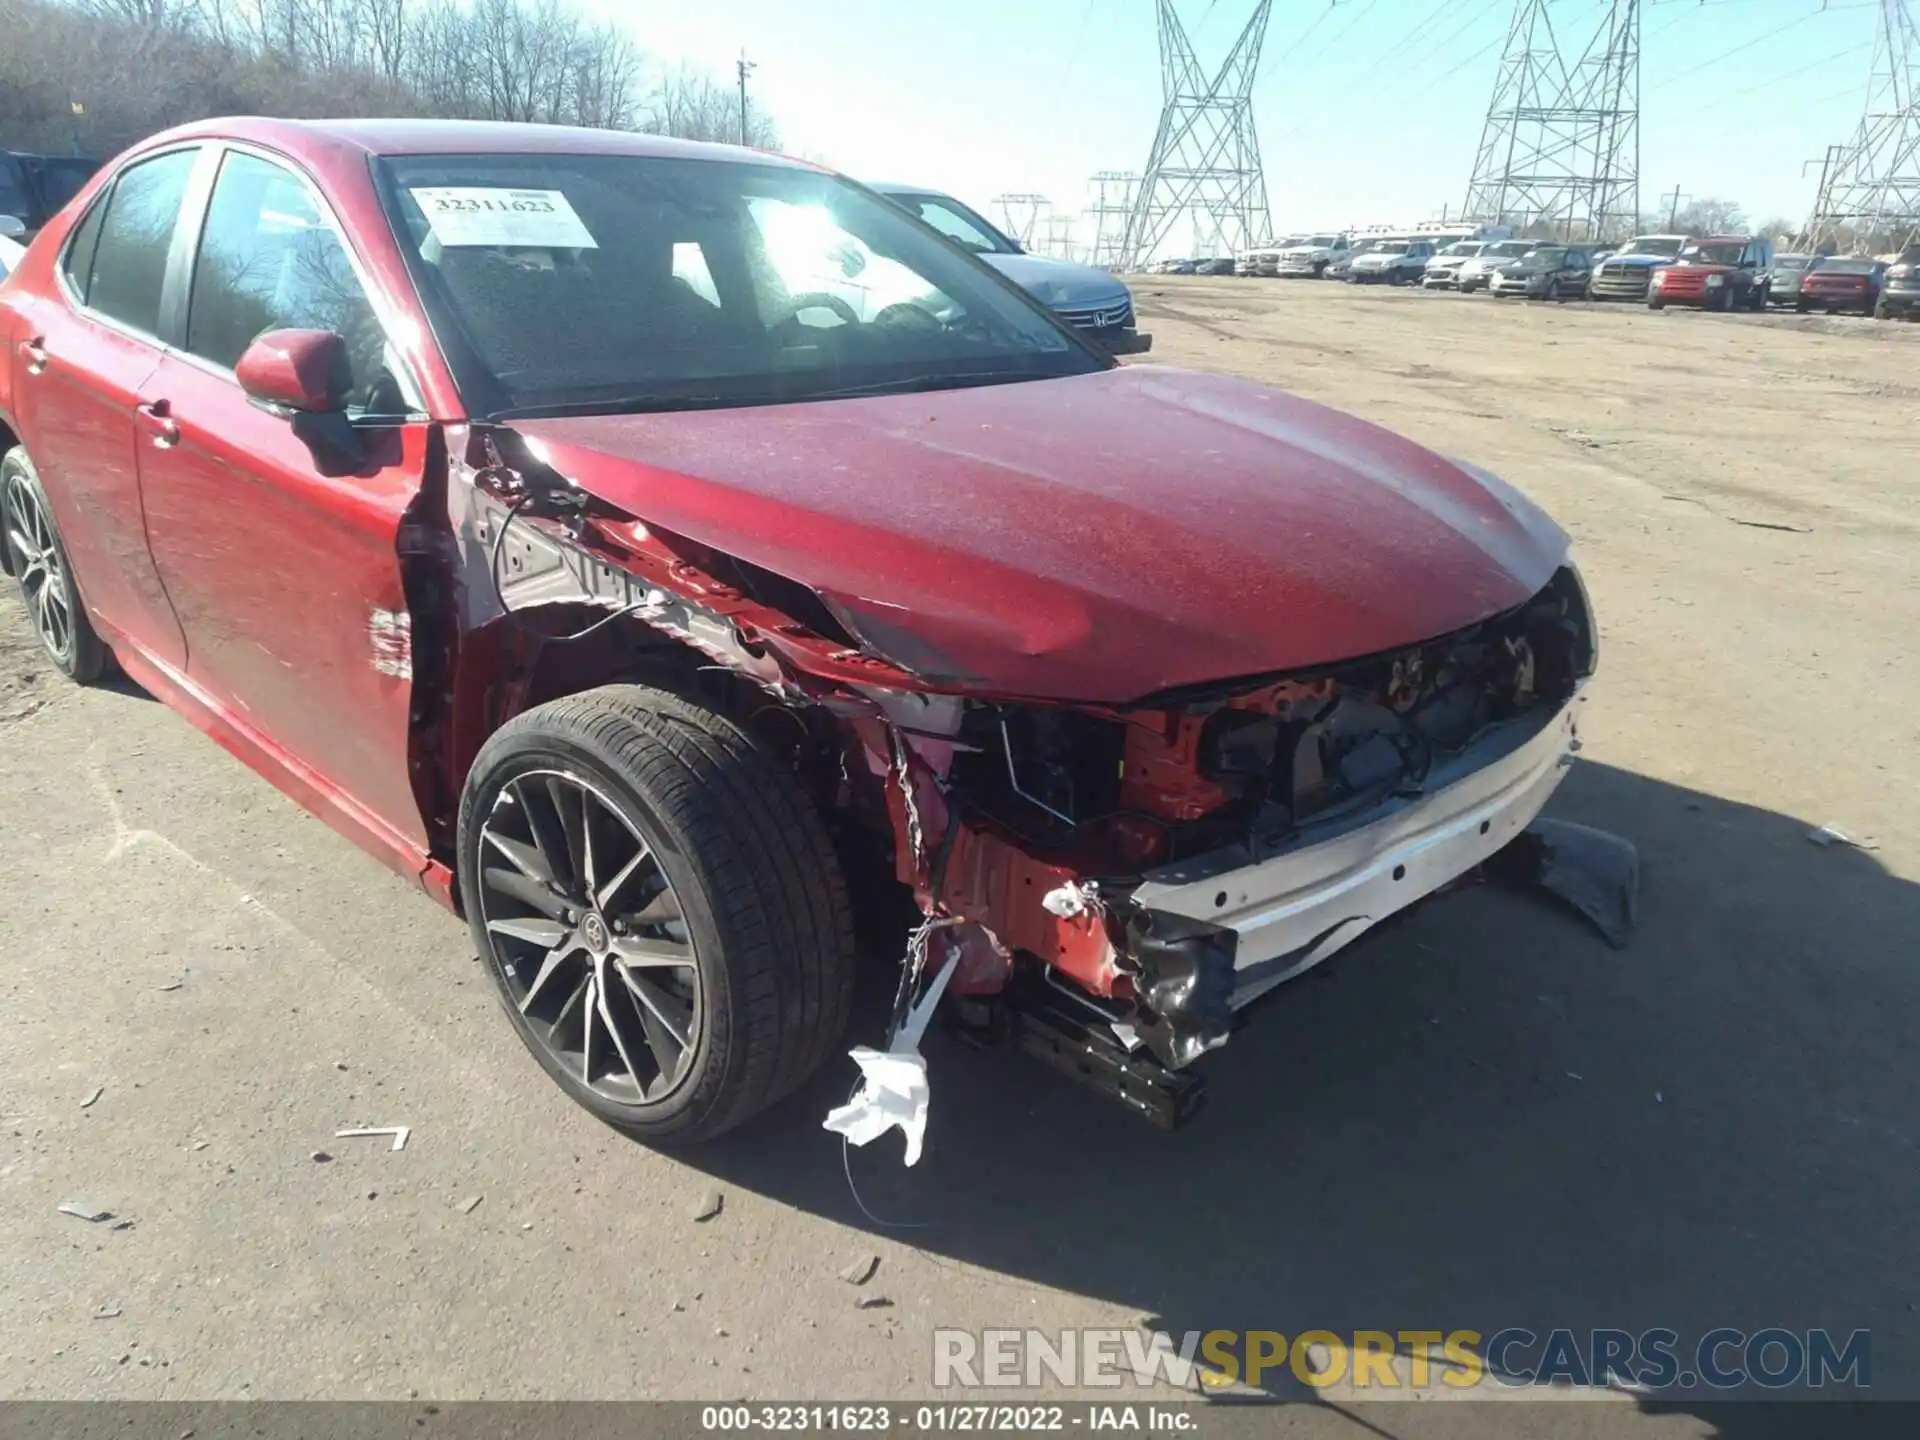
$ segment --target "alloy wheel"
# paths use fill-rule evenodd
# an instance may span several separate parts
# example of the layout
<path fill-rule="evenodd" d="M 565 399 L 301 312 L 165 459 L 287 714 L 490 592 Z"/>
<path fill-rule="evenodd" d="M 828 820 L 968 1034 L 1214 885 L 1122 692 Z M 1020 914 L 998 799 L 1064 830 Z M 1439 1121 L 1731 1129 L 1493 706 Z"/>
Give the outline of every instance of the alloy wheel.
<path fill-rule="evenodd" d="M 5 541 L 34 626 L 44 646 L 58 659 L 70 659 L 74 642 L 74 620 L 70 588 L 51 522 L 35 489 L 18 475 L 8 477 L 0 510 L 4 523 Z"/>
<path fill-rule="evenodd" d="M 565 1072 L 606 1100 L 635 1108 L 659 1104 L 675 1091 L 692 1068 L 704 1020 L 701 976 L 682 907 L 652 847 L 618 804 L 582 777 L 560 770 L 531 770 L 514 777 L 499 793 L 478 836 L 479 905 L 492 956 L 529 1033 Z"/>

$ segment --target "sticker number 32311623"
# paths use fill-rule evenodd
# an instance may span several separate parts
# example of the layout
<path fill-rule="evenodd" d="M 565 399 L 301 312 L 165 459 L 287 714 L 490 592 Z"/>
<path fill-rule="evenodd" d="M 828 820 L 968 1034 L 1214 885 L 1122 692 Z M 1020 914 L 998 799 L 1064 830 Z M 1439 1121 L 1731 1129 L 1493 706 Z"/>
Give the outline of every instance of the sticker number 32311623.
<path fill-rule="evenodd" d="M 598 246 L 562 191 L 481 187 L 419 187 L 410 189 L 441 246 L 503 246 L 590 249 Z"/>

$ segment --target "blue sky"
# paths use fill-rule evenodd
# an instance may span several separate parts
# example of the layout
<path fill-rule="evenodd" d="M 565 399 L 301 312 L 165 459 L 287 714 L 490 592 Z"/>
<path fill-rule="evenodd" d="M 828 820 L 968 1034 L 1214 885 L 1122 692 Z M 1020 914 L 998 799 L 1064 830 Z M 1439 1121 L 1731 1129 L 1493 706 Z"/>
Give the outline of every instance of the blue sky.
<path fill-rule="evenodd" d="M 588 9 L 627 24 L 656 61 L 689 61 L 731 77 L 742 45 L 757 64 L 751 94 L 775 114 L 786 146 L 867 180 L 917 181 L 953 191 L 982 209 L 1000 192 L 1044 192 L 1059 209 L 1081 209 L 1094 170 L 1142 168 L 1158 116 L 1159 80 L 1153 0 L 588 0 Z M 1462 202 L 1512 0 L 1277 0 L 1254 98 L 1275 222 L 1280 229 L 1431 218 Z M 1878 0 L 1820 0 L 1643 0 L 1642 209 L 1670 189 L 1739 200 L 1753 218 L 1805 215 L 1818 177 L 1800 167 L 1854 129 L 1864 99 Z M 1180 0 L 1178 7 L 1206 70 L 1217 65 L 1251 8 L 1251 0 Z M 1569 29 L 1604 0 L 1554 0 Z"/>

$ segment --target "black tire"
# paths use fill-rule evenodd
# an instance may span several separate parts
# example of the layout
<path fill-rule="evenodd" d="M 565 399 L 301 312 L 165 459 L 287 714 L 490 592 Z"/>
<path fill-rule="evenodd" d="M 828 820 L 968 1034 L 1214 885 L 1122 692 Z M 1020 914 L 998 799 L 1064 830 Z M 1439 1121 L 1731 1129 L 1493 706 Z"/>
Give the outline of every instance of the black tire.
<path fill-rule="evenodd" d="M 1651 310 L 1658 311 L 1665 309 L 1665 301 L 1657 297 L 1650 297 L 1647 302 L 1647 307 Z"/>
<path fill-rule="evenodd" d="M 1797 314 L 1809 314 L 1811 307 L 1809 302 L 1796 300 L 1794 308 Z"/>
<path fill-rule="evenodd" d="M 473 938 L 521 1040 L 569 1095 L 602 1120 L 649 1143 L 689 1143 L 708 1139 L 740 1124 L 806 1082 L 834 1052 L 847 1026 L 855 971 L 851 910 L 844 875 L 822 819 L 796 783 L 725 717 L 662 690 L 613 685 L 544 704 L 508 722 L 482 746 L 463 791 L 458 834 L 459 881 Z M 501 869 L 493 817 L 504 810 L 510 827 L 517 804 L 537 844 L 540 832 L 527 794 L 553 793 L 555 774 L 586 787 L 600 806 L 600 834 L 622 838 L 614 820 L 643 842 L 662 883 L 641 912 L 616 911 L 603 885 L 592 912 L 604 926 L 580 944 L 605 943 L 608 929 L 626 935 L 667 897 L 679 932 L 666 938 L 693 953 L 681 983 L 692 992 L 684 1069 L 653 1075 L 657 1096 L 618 1043 L 609 1009 L 602 1028 L 635 1085 L 609 1074 L 597 1089 L 568 1064 L 555 1037 L 521 1011 L 531 982 L 521 980 L 544 938 L 515 958 L 490 931 L 486 907 L 521 898 L 501 888 Z M 579 966 L 603 980 L 614 972 L 613 959 L 575 947 Z M 636 1000 L 611 983 L 607 991 L 652 1032 Z M 560 811 L 574 870 L 580 869 L 571 815 Z M 497 863 L 483 875 L 482 846 Z M 599 991 L 582 978 L 588 1006 Z M 589 936 L 584 909 L 575 936 Z"/>
<path fill-rule="evenodd" d="M 91 624 L 48 499 L 24 446 L 15 446 L 0 457 L 0 544 L 7 548 L 5 571 L 15 579 L 31 625 L 56 669 L 78 684 L 91 685 L 107 675 L 112 654 Z"/>

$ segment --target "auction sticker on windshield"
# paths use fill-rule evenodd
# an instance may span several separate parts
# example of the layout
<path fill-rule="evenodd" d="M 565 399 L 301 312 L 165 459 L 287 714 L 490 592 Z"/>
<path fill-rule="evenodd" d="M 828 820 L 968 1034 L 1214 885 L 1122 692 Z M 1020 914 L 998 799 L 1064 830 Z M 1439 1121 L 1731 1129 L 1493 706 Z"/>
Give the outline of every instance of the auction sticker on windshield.
<path fill-rule="evenodd" d="M 417 187 L 409 192 L 419 205 L 442 246 L 464 247 L 495 246 L 590 249 L 599 247 L 562 192 L 554 190 L 483 187 Z"/>

